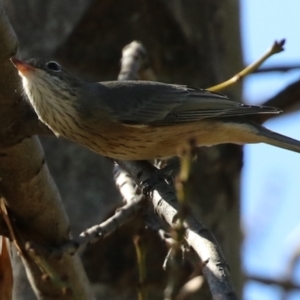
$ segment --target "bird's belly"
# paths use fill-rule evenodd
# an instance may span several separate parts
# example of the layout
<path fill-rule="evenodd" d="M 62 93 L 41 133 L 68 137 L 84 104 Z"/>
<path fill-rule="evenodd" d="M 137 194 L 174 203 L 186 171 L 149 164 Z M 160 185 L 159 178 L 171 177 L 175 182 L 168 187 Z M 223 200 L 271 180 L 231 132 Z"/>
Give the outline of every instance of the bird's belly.
<path fill-rule="evenodd" d="M 172 126 L 159 126 L 161 127 L 151 126 L 138 127 L 132 126 L 119 126 L 119 128 L 113 128 L 99 132 L 90 138 L 87 146 L 93 150 L 103 155 L 118 159 L 129 160 L 141 160 L 165 157 L 170 157 L 175 155 L 179 152 L 180 148 L 193 139 L 195 140 L 198 145 L 204 145 L 209 146 L 220 142 L 220 138 L 217 142 L 212 131 L 216 131 L 216 123 L 208 122 L 202 122 L 201 127 L 198 123 L 194 123 Z"/>

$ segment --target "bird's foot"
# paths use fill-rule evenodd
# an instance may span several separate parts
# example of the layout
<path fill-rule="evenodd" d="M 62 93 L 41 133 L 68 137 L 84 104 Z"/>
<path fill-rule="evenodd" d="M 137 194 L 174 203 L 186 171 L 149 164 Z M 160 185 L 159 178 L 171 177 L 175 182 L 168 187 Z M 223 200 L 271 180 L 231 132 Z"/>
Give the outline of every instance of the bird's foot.
<path fill-rule="evenodd" d="M 141 182 L 140 186 L 143 194 L 145 195 L 149 195 L 161 181 L 162 181 L 166 182 L 169 186 L 173 186 L 173 177 L 171 176 L 166 175 L 164 172 L 160 172 L 164 169 L 161 169 L 153 176 Z"/>

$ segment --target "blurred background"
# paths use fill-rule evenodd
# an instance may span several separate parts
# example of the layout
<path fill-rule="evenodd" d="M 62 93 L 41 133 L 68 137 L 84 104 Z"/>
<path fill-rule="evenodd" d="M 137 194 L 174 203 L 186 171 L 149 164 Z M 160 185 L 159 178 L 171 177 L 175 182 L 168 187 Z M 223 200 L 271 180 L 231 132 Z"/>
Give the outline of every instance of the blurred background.
<path fill-rule="evenodd" d="M 283 278 L 286 274 L 288 264 L 300 242 L 300 211 L 299 207 L 300 197 L 300 185 L 299 176 L 300 162 L 298 154 L 265 145 L 248 145 L 244 147 L 245 153 L 245 162 L 242 179 L 242 213 L 241 222 L 245 236 L 243 248 L 243 264 L 246 274 L 257 275 L 275 279 Z M 300 25 L 300 20 L 297 15 L 300 8 L 300 2 L 296 0 L 288 1 L 272 0 L 257 1 L 241 0 L 241 28 L 244 60 L 245 64 L 249 64 L 260 56 L 270 45 L 272 41 L 284 38 L 286 39 L 285 52 L 272 56 L 262 67 L 300 66 L 300 36 L 297 29 Z M 243 97 L 246 102 L 258 104 L 275 95 L 289 84 L 300 79 L 300 68 L 283 73 L 275 72 L 258 74 L 247 77 L 244 83 Z M 279 117 L 266 123 L 268 128 L 300 140 L 299 122 L 300 118 L 300 113 L 297 111 L 287 115 Z M 245 286 L 244 295 L 246 300 L 263 299 L 282 299 L 282 290 L 278 287 L 273 285 L 269 286 L 250 281 Z M 291 293 L 287 299 L 300 299 L 300 292 Z M 299 266 L 296 270 L 295 282 L 300 283 L 300 271 Z"/>

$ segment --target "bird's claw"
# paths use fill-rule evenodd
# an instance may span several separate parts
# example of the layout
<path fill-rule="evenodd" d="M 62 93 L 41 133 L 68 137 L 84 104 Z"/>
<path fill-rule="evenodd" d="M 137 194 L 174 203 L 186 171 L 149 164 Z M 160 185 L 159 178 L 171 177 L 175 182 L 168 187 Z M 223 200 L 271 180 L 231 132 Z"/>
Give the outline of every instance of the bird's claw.
<path fill-rule="evenodd" d="M 157 174 L 141 182 L 140 185 L 142 192 L 145 196 L 149 196 L 150 193 L 155 189 L 156 185 L 160 183 L 161 181 L 165 181 L 168 185 L 172 187 L 173 185 L 173 177 L 164 175 L 165 174 L 158 173 Z"/>

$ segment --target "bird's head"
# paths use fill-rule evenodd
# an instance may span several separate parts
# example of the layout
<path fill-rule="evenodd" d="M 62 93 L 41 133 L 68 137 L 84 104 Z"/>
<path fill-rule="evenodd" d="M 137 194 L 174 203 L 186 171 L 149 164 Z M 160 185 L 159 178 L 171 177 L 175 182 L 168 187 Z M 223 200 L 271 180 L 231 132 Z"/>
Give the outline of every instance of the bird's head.
<path fill-rule="evenodd" d="M 26 61 L 22 61 L 14 57 L 10 59 L 14 65 L 18 70 L 19 74 L 21 77 L 24 90 L 33 106 L 39 105 L 43 101 L 45 106 L 47 101 L 53 105 L 58 101 L 70 102 L 70 100 L 76 98 L 78 91 L 82 84 L 81 80 L 77 78 L 68 71 L 60 66 L 60 64 L 53 60 L 37 59 L 33 58 Z"/>
<path fill-rule="evenodd" d="M 41 84 L 46 87 L 48 86 L 55 90 L 58 89 L 62 90 L 69 89 L 73 89 L 81 85 L 82 81 L 77 78 L 72 74 L 68 71 L 60 66 L 58 62 L 52 60 L 38 59 L 32 58 L 28 60 L 24 61 L 18 59 L 14 57 L 10 59 L 17 69 L 22 79 L 25 90 L 27 85 L 32 86 L 36 84 Z"/>

